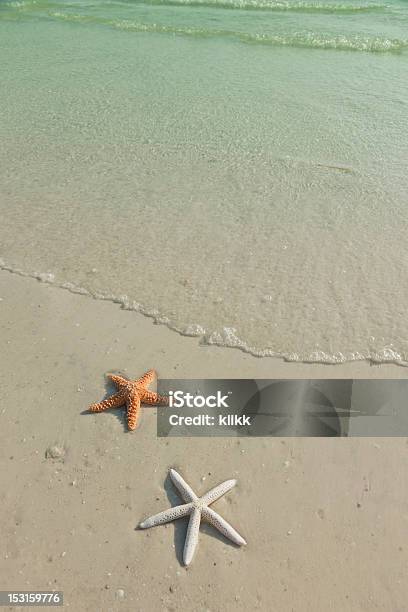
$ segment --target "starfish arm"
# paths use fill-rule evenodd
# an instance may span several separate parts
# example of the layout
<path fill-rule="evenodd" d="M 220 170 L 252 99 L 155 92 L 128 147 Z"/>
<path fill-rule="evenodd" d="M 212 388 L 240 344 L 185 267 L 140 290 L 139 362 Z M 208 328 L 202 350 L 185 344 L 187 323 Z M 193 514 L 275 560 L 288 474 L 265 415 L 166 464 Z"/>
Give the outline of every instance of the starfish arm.
<path fill-rule="evenodd" d="M 140 523 L 139 527 L 144 529 L 163 524 L 177 519 L 185 516 L 190 513 L 192 506 L 191 504 L 184 504 L 182 505 L 176 506 L 152 516 L 146 519 Z"/>
<path fill-rule="evenodd" d="M 231 479 L 224 482 L 218 485 L 209 491 L 201 498 L 204 504 L 209 505 L 216 501 L 218 499 L 235 486 L 237 481 L 235 479 Z"/>
<path fill-rule="evenodd" d="M 153 381 L 156 376 L 156 372 L 153 368 L 147 372 L 140 378 L 136 381 L 136 384 L 141 386 L 146 387 Z"/>
<path fill-rule="evenodd" d="M 245 540 L 226 520 L 213 510 L 207 506 L 202 509 L 202 515 L 204 519 L 212 525 L 226 537 L 239 546 L 247 544 Z"/>
<path fill-rule="evenodd" d="M 127 405 L 127 417 L 128 429 L 132 430 L 136 429 L 140 413 L 140 396 L 136 393 L 130 393 L 127 397 L 126 403 Z"/>
<path fill-rule="evenodd" d="M 150 391 L 144 391 L 141 395 L 142 402 L 151 405 L 168 405 L 168 398 L 166 397 Z"/>
<path fill-rule="evenodd" d="M 190 516 L 186 537 L 184 549 L 183 554 L 183 559 L 185 566 L 188 566 L 191 562 L 193 558 L 198 542 L 200 522 L 201 520 L 201 513 L 198 508 L 194 508 L 194 509 Z"/>
<path fill-rule="evenodd" d="M 125 398 L 122 392 L 118 392 L 110 397 L 98 403 L 95 403 L 90 406 L 89 409 L 92 412 L 100 412 L 105 410 L 111 408 L 119 407 L 125 403 Z"/>
<path fill-rule="evenodd" d="M 113 383 L 119 387 L 126 387 L 128 386 L 130 381 L 123 377 L 115 374 L 107 374 L 107 377 L 111 379 Z"/>
<path fill-rule="evenodd" d="M 170 469 L 170 476 L 172 481 L 178 490 L 183 500 L 188 503 L 194 501 L 198 500 L 198 497 L 177 471 L 173 469 Z"/>

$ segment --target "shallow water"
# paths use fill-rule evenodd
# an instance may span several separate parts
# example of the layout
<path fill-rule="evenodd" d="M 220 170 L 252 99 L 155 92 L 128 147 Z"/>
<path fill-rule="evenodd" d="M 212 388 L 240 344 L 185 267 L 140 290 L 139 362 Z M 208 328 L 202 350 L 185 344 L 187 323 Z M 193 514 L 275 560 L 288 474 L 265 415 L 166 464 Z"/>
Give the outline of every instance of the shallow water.
<path fill-rule="evenodd" d="M 381 361 L 408 361 L 407 197 L 408 125 L 408 5 L 405 1 L 287 2 L 264 0 L 171 0 L 144 2 L 0 2 L 0 37 L 2 100 L 0 111 L 0 254 L 5 266 L 101 298 L 114 299 L 186 334 L 202 336 L 206 342 L 240 347 L 258 355 L 281 355 L 288 359 L 331 362 L 365 358 Z"/>

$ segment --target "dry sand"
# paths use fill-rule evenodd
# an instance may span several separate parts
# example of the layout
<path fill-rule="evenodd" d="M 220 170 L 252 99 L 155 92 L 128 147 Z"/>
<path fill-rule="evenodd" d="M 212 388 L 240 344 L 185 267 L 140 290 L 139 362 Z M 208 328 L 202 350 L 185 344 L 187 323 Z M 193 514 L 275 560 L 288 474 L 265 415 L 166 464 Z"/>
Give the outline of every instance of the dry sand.
<path fill-rule="evenodd" d="M 259 360 L 238 351 L 200 346 L 196 339 L 183 338 L 136 313 L 120 310 L 116 304 L 97 301 L 6 272 L 0 272 L 1 401 L 0 410 L 1 434 L 0 517 L 1 533 L 0 590 L 64 590 L 65 607 L 76 612 L 203 611 L 261 610 L 270 612 L 375 611 L 403 612 L 407 611 L 408 521 L 407 477 L 408 446 L 406 439 L 250 439 L 156 438 L 155 409 L 144 409 L 139 430 L 127 433 L 121 410 L 102 414 L 81 414 L 91 402 L 98 401 L 105 395 L 104 372 L 119 370 L 134 378 L 153 366 L 163 378 L 254 377 L 263 378 L 408 377 L 408 369 L 396 366 L 371 366 L 366 362 L 334 366 L 290 364 L 270 359 Z M 239 485 L 213 506 L 243 534 L 249 545 L 241 550 L 229 544 L 211 529 L 203 526 L 195 559 L 187 570 L 180 563 L 186 524 L 182 521 L 146 531 L 135 530 L 140 520 L 179 501 L 166 475 L 171 466 L 178 468 L 198 493 L 227 478 L 236 477 Z M 55 445 L 63 449 L 64 457 L 46 458 L 46 449 Z"/>

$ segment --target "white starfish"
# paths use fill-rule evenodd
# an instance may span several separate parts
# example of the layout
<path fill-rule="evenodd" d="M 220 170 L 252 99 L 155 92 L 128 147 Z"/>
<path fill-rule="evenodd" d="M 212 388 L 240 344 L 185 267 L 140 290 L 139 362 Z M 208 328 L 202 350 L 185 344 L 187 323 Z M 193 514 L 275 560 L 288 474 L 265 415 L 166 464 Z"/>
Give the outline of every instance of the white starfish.
<path fill-rule="evenodd" d="M 170 468 L 170 477 L 186 504 L 176 506 L 150 517 L 140 523 L 139 527 L 144 529 L 166 523 L 185 516 L 190 515 L 183 555 L 183 561 L 186 566 L 191 563 L 198 541 L 199 528 L 201 519 L 205 520 L 216 528 L 226 537 L 236 544 L 241 546 L 247 543 L 236 530 L 216 512 L 208 507 L 214 502 L 235 486 L 236 480 L 234 479 L 223 482 L 209 491 L 202 497 L 197 496 L 176 470 Z"/>

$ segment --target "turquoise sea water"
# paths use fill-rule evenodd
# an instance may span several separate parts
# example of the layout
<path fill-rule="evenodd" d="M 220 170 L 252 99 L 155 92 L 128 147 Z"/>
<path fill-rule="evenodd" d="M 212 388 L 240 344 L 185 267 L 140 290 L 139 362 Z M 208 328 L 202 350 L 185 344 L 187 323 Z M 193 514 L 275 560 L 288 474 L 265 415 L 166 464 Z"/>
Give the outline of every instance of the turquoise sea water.
<path fill-rule="evenodd" d="M 201 336 L 204 342 L 239 347 L 258 355 L 281 355 L 288 359 L 331 362 L 367 358 L 383 361 L 408 361 L 408 229 L 408 1 L 368 0 L 330 1 L 268 0 L 32 1 L 0 1 L 1 104 L 0 109 L 0 255 L 4 267 L 140 311 L 184 334 Z"/>

